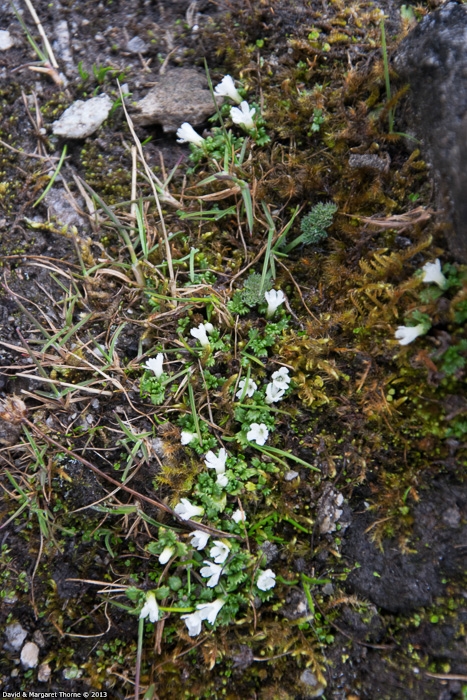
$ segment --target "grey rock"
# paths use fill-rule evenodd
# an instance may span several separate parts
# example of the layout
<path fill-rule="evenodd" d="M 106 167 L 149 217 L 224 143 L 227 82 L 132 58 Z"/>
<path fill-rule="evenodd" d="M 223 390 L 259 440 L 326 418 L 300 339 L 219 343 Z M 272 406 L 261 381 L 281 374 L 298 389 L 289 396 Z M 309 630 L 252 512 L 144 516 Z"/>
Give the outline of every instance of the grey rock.
<path fill-rule="evenodd" d="M 131 53 L 138 54 L 138 53 L 142 54 L 146 54 L 148 51 L 148 46 L 140 37 L 136 36 L 127 42 L 126 49 Z"/>
<path fill-rule="evenodd" d="M 21 649 L 22 645 L 28 634 L 26 630 L 18 623 L 12 623 L 5 628 L 5 632 L 7 639 L 7 647 L 13 651 L 18 651 Z"/>
<path fill-rule="evenodd" d="M 52 130 L 55 135 L 65 138 L 76 139 L 83 139 L 95 132 L 108 116 L 112 105 L 112 100 L 104 94 L 85 101 L 78 100 L 71 105 L 52 126 Z"/>
<path fill-rule="evenodd" d="M 449 211 L 454 229 L 447 235 L 450 251 L 460 261 L 467 262 L 467 161 L 467 6 L 451 0 L 423 19 L 420 23 L 401 43 L 394 58 L 394 65 L 400 77 L 410 83 L 409 110 L 406 119 L 410 129 L 413 125 L 417 137 L 422 139 L 429 159 L 432 165 L 437 189 L 438 206 Z"/>
<path fill-rule="evenodd" d="M 173 133 L 180 127 L 183 122 L 188 122 L 193 126 L 199 126 L 216 111 L 211 94 L 207 87 L 207 78 L 195 69 L 177 68 L 157 77 L 156 84 L 143 99 L 136 103 L 135 108 L 139 111 L 134 117 L 134 122 L 141 126 L 156 124 L 162 125 L 163 129 L 166 133 Z M 223 98 L 218 98 L 220 104 Z"/>
<path fill-rule="evenodd" d="M 42 649 L 45 645 L 45 640 L 44 636 L 40 630 L 36 630 L 33 635 L 33 641 Z"/>
<path fill-rule="evenodd" d="M 391 161 L 389 154 L 385 153 L 383 157 L 373 154 L 352 154 L 349 158 L 349 167 L 353 169 L 357 169 L 382 173 L 386 174 L 389 172 L 389 168 Z"/>
<path fill-rule="evenodd" d="M 41 663 L 38 669 L 38 673 L 37 677 L 38 681 L 44 683 L 49 681 L 51 676 L 51 669 L 50 665 L 46 663 Z"/>
<path fill-rule="evenodd" d="M 238 669 L 243 670 L 247 669 L 254 661 L 254 657 L 252 649 L 248 645 L 242 644 L 237 648 L 239 649 L 232 654 L 233 667 Z"/>
<path fill-rule="evenodd" d="M 0 30 L 0 51 L 5 51 L 13 47 L 14 43 L 13 39 L 10 34 L 7 30 Z"/>
<path fill-rule="evenodd" d="M 309 613 L 306 597 L 302 591 L 296 590 L 292 590 L 286 597 L 285 605 L 283 605 L 280 612 L 286 619 L 295 620 L 303 617 Z"/>
<path fill-rule="evenodd" d="M 273 563 L 276 559 L 279 553 L 279 549 L 277 545 L 269 541 L 265 541 L 260 548 L 263 554 L 263 565 L 264 563 L 264 558 L 266 561 L 266 565 Z"/>
<path fill-rule="evenodd" d="M 71 46 L 70 34 L 68 24 L 65 20 L 60 20 L 55 26 L 55 41 L 53 47 L 66 66 L 67 72 L 71 73 L 75 72 L 75 69 Z"/>
<path fill-rule="evenodd" d="M 461 520 L 461 514 L 459 509 L 455 506 L 450 508 L 449 508 L 443 513 L 442 518 L 443 522 L 450 528 L 458 528 L 460 524 Z"/>
<path fill-rule="evenodd" d="M 27 642 L 22 649 L 20 659 L 22 664 L 25 669 L 30 669 L 36 667 L 38 663 L 39 653 L 39 647 L 33 642 Z"/>
<path fill-rule="evenodd" d="M 309 669 L 305 669 L 300 676 L 300 682 L 306 686 L 306 698 L 316 698 L 321 697 L 324 693 L 325 688 L 319 682 L 316 676 Z"/>
<path fill-rule="evenodd" d="M 65 190 L 61 188 L 53 188 L 46 196 L 44 201 L 48 208 L 51 215 L 56 217 L 56 218 L 61 224 L 69 226 L 83 226 L 87 223 L 84 218 L 80 216 L 68 198 L 68 196 Z"/>
<path fill-rule="evenodd" d="M 331 484 L 325 487 L 325 488 L 318 505 L 318 514 L 317 518 L 320 532 L 322 534 L 327 534 L 336 531 L 336 525 L 343 512 L 342 505 L 344 500 L 342 495 L 335 491 Z"/>
<path fill-rule="evenodd" d="M 291 481 L 295 479 L 295 478 L 299 476 L 299 474 L 298 472 L 293 470 L 288 470 L 284 475 L 284 480 L 287 481 Z"/>

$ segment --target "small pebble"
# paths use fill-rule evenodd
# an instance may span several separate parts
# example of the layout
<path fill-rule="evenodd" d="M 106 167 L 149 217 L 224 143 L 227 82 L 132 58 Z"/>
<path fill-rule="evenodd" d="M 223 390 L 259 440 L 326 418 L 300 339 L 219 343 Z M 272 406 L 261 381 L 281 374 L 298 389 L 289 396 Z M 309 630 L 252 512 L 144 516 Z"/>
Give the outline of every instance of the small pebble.
<path fill-rule="evenodd" d="M 45 645 L 45 640 L 44 636 L 40 630 L 36 630 L 33 635 L 33 641 L 42 649 Z"/>
<path fill-rule="evenodd" d="M 22 664 L 25 669 L 30 669 L 36 667 L 38 663 L 39 651 L 39 647 L 33 642 L 27 642 L 22 649 L 20 658 Z"/>
<path fill-rule="evenodd" d="M 85 101 L 77 100 L 63 113 L 59 119 L 53 123 L 52 130 L 55 135 L 65 138 L 76 139 L 83 139 L 95 132 L 107 118 L 113 103 L 106 94 Z"/>
<path fill-rule="evenodd" d="M 138 54 L 143 54 L 147 53 L 148 49 L 148 45 L 139 37 L 135 36 L 127 43 L 126 48 L 130 53 Z"/>
<path fill-rule="evenodd" d="M 291 481 L 300 475 L 299 474 L 298 472 L 293 470 L 290 470 L 284 474 L 284 480 L 287 481 Z"/>
<path fill-rule="evenodd" d="M 306 695 L 307 698 L 316 698 L 321 697 L 324 693 L 325 689 L 319 682 L 315 675 L 309 669 L 305 669 L 300 676 L 300 682 L 307 686 Z"/>
<path fill-rule="evenodd" d="M 9 32 L 5 30 L 0 30 L 0 51 L 5 51 L 13 47 L 14 43 L 12 38 Z"/>
<path fill-rule="evenodd" d="M 38 675 L 37 677 L 39 682 L 43 682 L 44 683 L 49 681 L 51 674 L 51 668 L 48 664 L 44 663 L 39 666 L 38 671 Z"/>
<path fill-rule="evenodd" d="M 12 623 L 5 628 L 5 632 L 7 639 L 7 643 L 10 649 L 14 651 L 19 651 L 21 648 L 25 639 L 26 639 L 28 632 L 18 623 Z"/>

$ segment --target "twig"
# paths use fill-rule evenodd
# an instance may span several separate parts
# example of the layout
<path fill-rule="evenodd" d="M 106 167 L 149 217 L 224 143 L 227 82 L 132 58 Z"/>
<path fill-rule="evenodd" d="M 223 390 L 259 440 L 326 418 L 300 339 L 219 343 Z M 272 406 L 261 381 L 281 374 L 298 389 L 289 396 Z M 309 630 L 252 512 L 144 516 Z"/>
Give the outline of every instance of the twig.
<path fill-rule="evenodd" d="M 43 40 L 46 51 L 51 64 L 54 69 L 58 71 L 59 66 L 55 58 L 53 51 L 46 34 L 44 29 L 30 0 L 24 0 L 25 3 L 32 17 Z"/>

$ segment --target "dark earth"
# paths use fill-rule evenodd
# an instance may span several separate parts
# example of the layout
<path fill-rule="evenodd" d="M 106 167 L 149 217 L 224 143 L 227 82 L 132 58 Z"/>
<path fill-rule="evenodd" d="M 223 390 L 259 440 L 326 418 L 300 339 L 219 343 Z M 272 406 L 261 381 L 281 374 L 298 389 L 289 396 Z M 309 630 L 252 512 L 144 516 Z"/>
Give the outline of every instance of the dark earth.
<path fill-rule="evenodd" d="M 322 588 L 315 602 L 318 610 L 330 601 L 337 612 L 326 631 L 333 639 L 319 643 L 326 689 L 303 666 L 293 684 L 282 667 L 262 663 L 248 645 L 239 642 L 230 660 L 230 675 L 225 677 L 207 662 L 199 677 L 186 663 L 172 691 L 167 675 L 149 698 L 233 698 L 282 700 L 319 697 L 336 700 L 467 700 L 467 486 L 462 481 L 459 440 L 451 440 L 449 453 L 437 457 L 426 444 L 423 458 L 431 465 L 422 479 L 408 517 L 403 510 L 404 532 L 378 530 L 387 512 L 369 507 L 379 484 L 374 464 L 345 500 L 338 556 L 334 554 L 333 535 L 314 531 L 309 552 L 294 559 L 296 572 L 313 570 L 316 579 L 327 579 L 331 567 L 337 577 Z M 216 77 L 232 70 L 233 58 L 223 50 L 237 31 L 247 45 L 264 47 L 261 60 L 286 67 L 295 56 L 289 38 L 304 39 L 323 12 L 323 25 L 343 3 L 272 0 L 127 1 L 90 2 L 36 0 L 35 7 L 68 81 L 67 87 L 57 85 L 51 78 L 27 67 L 37 61 L 8 2 L 0 2 L 0 29 L 11 31 L 15 46 L 0 53 L 0 138 L 29 153 L 60 155 L 63 143 L 56 139 L 47 145 L 52 123 L 74 99 L 82 98 L 83 88 L 77 65 L 92 73 L 92 66 L 110 66 L 129 87 L 133 101 L 143 97 L 164 60 L 172 68 L 195 66 L 202 71 L 204 57 Z M 49 680 L 39 682 L 36 670 L 24 671 L 18 653 L 4 644 L 0 655 L 0 689 L 6 694 L 20 691 L 84 693 L 94 689 L 116 699 L 132 697 L 137 621 L 113 607 L 108 632 L 101 610 L 93 619 L 93 607 L 102 602 L 84 579 L 102 581 L 111 560 L 100 542 L 85 543 L 71 534 L 57 534 L 61 547 L 41 540 L 45 565 L 36 572 L 40 545 L 24 536 L 35 527 L 35 516 L 11 518 L 19 504 L 10 501 L 11 485 L 3 473 L 2 527 L 1 531 L 3 586 L 26 571 L 23 591 L 18 583 L 14 598 L 1 603 L 0 630 L 17 621 L 28 633 L 28 639 L 40 640 L 40 660 L 54 668 Z M 27 404 L 38 410 L 36 381 L 15 376 L 32 365 L 22 341 L 37 332 L 30 316 L 40 317 L 39 309 L 60 324 L 53 300 L 62 298 L 59 269 L 78 271 L 80 263 L 72 237 L 62 234 L 58 223 L 45 227 L 50 206 L 59 222 L 76 224 L 83 240 L 93 232 L 95 257 L 106 243 L 103 233 L 92 229 L 84 215 L 65 221 L 72 211 L 60 195 L 54 209 L 53 195 L 36 207 L 31 206 L 46 186 L 49 165 L 18 157 L 16 152 L 3 147 L 0 153 L 0 234 L 2 277 L 0 304 L 0 396 L 21 395 Z M 83 192 L 78 192 L 71 176 L 72 169 L 110 201 L 130 200 L 129 158 L 122 141 L 130 139 L 121 110 L 85 142 L 68 141 L 67 164 L 63 175 L 85 211 Z M 60 498 L 71 512 L 105 496 L 108 485 L 71 457 L 64 455 L 60 467 Z M 114 394 L 93 409 L 90 396 L 71 407 L 45 402 L 37 422 L 45 432 L 66 424 L 71 413 L 94 414 L 97 423 L 105 422 L 106 412 L 125 410 L 121 395 Z M 131 292 L 120 292 L 117 280 L 102 277 L 102 289 L 88 288 L 90 302 L 94 305 L 93 333 L 108 328 L 121 300 L 130 309 L 135 300 Z M 144 153 L 151 168 L 159 163 L 162 154 L 167 172 L 189 152 L 159 125 L 136 127 L 141 141 L 152 135 Z M 0 464 L 10 471 L 22 462 L 21 425 L 2 416 Z M 64 677 L 63 670 L 87 664 L 100 644 L 107 643 L 103 664 L 112 667 L 111 652 L 119 659 L 119 673 L 108 686 L 87 667 L 84 678 Z M 117 343 L 120 357 L 137 358 L 142 326 L 129 322 Z M 400 2 L 375 2 L 387 15 L 386 30 L 394 50 L 400 28 Z M 300 589 L 291 586 L 282 615 L 292 621 L 307 604 Z M 87 619 L 76 637 L 63 632 L 66 607 L 80 608 Z M 381 55 L 377 46 L 372 50 L 355 50 L 348 58 L 364 72 Z M 54 43 L 60 21 L 66 21 L 70 31 L 69 57 Z M 424 204 L 433 205 L 429 175 L 420 184 Z M 151 475 L 142 471 L 131 485 L 144 493 Z M 128 41 L 137 36 L 146 44 L 142 54 L 128 51 Z M 34 38 L 38 34 L 25 6 L 17 4 Z M 102 85 L 117 99 L 115 81 L 103 74 Z M 407 146 L 395 144 L 392 159 L 407 158 Z M 340 468 L 331 476 L 334 488 L 346 486 Z M 410 3 L 424 13 L 435 9 L 436 3 Z M 90 515 L 84 509 L 75 515 L 75 528 Z M 97 165 L 84 165 L 83 145 Z M 303 493 L 303 498 L 321 498 L 322 492 Z M 143 418 L 138 429 L 151 429 L 151 423 Z M 386 468 L 383 451 L 379 451 L 380 468 Z M 138 391 L 129 389 L 131 398 L 138 404 Z M 97 86 L 89 78 L 88 97 Z M 261 71 L 258 60 L 246 69 Z M 255 681 L 248 672 L 261 666 Z M 463 412 L 462 397 L 454 397 Z M 28 227 L 25 217 L 38 225 Z M 322 463 L 329 456 L 323 447 Z M 36 101 L 45 110 L 36 112 Z"/>

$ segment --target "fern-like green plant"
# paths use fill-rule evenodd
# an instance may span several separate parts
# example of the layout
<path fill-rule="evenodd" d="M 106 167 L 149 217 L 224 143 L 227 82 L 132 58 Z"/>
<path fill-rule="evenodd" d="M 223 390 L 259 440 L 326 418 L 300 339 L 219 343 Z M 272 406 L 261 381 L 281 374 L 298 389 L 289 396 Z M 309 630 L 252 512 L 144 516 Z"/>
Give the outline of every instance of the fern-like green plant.
<path fill-rule="evenodd" d="M 327 228 L 332 224 L 334 215 L 337 210 L 337 206 L 331 202 L 326 203 L 319 203 L 313 207 L 309 213 L 302 219 L 300 228 L 303 233 L 284 247 L 282 252 L 288 253 L 300 244 L 309 245 L 316 245 L 318 242 L 327 237 Z"/>

